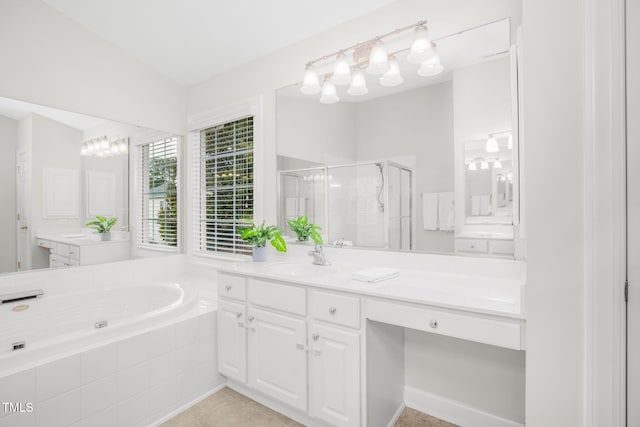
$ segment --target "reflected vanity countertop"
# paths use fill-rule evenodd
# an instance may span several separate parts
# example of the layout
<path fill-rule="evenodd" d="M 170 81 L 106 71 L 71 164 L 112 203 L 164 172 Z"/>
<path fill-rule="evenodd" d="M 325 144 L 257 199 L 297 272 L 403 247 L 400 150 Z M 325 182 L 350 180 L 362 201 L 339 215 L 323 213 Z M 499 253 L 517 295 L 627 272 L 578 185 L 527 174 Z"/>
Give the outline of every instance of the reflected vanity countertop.
<path fill-rule="evenodd" d="M 35 235 L 39 239 L 47 240 L 59 243 L 78 246 L 116 244 L 121 244 L 129 241 L 129 232 L 117 232 L 117 234 L 112 234 L 112 239 L 109 241 L 102 241 L 97 234 L 71 233 L 39 232 Z"/>
<path fill-rule="evenodd" d="M 455 234 L 455 238 L 461 238 L 482 239 L 508 240 L 514 239 L 513 232 L 509 233 L 505 232 L 465 232 L 461 233 Z"/>
<path fill-rule="evenodd" d="M 275 280 L 370 296 L 428 305 L 436 307 L 490 315 L 517 320 L 525 320 L 522 301 L 524 293 L 524 280 L 519 278 L 478 276 L 432 272 L 417 269 L 405 268 L 398 269 L 400 273 L 398 277 L 374 283 L 352 280 L 351 275 L 354 271 L 372 267 L 371 265 L 337 264 L 326 266 L 316 266 L 310 263 L 292 261 L 259 263 L 249 262 L 237 262 L 219 267 L 219 272 L 245 275 L 257 278 Z"/>

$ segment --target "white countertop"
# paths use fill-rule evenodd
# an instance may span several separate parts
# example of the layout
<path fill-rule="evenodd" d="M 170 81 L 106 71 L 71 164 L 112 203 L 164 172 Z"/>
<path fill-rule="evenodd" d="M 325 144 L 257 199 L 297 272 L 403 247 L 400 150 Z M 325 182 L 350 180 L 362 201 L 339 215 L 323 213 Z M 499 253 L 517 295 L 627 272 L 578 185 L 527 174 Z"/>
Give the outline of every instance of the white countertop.
<path fill-rule="evenodd" d="M 335 263 L 329 266 L 313 266 L 309 260 L 259 263 L 249 262 L 238 262 L 219 266 L 217 270 L 227 273 L 240 274 L 254 277 L 281 281 L 358 294 L 469 312 L 519 320 L 525 320 L 522 303 L 524 282 L 521 278 L 480 276 L 465 274 L 452 274 L 429 272 L 412 268 L 398 268 L 400 275 L 394 278 L 374 283 L 356 281 L 351 278 L 351 273 L 358 270 L 373 267 L 364 265 Z M 270 271 L 279 264 L 286 269 L 289 264 L 304 265 L 299 271 L 289 274 Z M 308 273 L 304 271 L 307 265 Z"/>
<path fill-rule="evenodd" d="M 115 239 L 112 234 L 112 240 L 108 241 L 104 241 L 100 240 L 100 236 L 96 234 L 68 233 L 62 233 L 38 232 L 36 236 L 39 239 L 48 240 L 59 243 L 78 246 L 113 244 L 119 244 L 130 241 L 127 239 Z"/>

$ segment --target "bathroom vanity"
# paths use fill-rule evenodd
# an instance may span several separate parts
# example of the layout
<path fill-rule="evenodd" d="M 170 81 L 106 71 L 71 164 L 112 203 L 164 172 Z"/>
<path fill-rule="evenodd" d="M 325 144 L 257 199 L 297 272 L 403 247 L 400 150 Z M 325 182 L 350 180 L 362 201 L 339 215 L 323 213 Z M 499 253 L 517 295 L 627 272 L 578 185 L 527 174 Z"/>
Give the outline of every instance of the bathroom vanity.
<path fill-rule="evenodd" d="M 101 241 L 93 236 L 78 234 L 67 235 L 47 234 L 39 234 L 37 238 L 37 246 L 49 251 L 49 268 L 58 268 L 82 265 L 88 265 L 126 260 L 130 258 L 130 241 L 122 239 L 107 241 Z"/>
<path fill-rule="evenodd" d="M 470 274 L 475 260 L 433 256 L 443 262 L 437 269 L 427 272 L 419 266 L 405 263 L 398 277 L 377 283 L 360 282 L 351 279 L 351 272 L 364 267 L 359 265 L 316 266 L 306 262 L 237 263 L 218 269 L 218 371 L 227 377 L 229 386 L 258 400 L 262 397 L 286 404 L 280 411 L 308 425 L 361 426 L 390 426 L 404 407 L 404 327 L 416 330 L 519 351 L 524 350 L 523 265 L 516 261 L 505 261 L 506 268 L 492 276 L 490 269 Z M 494 425 L 518 425 L 496 417 Z"/>

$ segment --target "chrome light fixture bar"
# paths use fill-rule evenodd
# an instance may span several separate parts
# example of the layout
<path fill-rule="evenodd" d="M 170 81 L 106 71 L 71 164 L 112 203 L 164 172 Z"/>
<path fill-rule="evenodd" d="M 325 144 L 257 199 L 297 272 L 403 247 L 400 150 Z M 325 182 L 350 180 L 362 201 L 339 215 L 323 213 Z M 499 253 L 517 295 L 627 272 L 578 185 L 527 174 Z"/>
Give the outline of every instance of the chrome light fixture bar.
<path fill-rule="evenodd" d="M 104 136 L 94 138 L 84 142 L 81 147 L 80 154 L 83 156 L 88 156 L 104 158 L 128 153 L 128 138 L 123 138 L 117 137 L 113 138 L 103 135 Z"/>
<path fill-rule="evenodd" d="M 396 55 L 402 52 L 409 51 L 407 59 L 410 63 L 420 64 L 418 75 L 425 77 L 435 76 L 444 70 L 435 46 L 429 36 L 425 19 L 416 23 L 350 46 L 308 62 L 306 66 L 301 92 L 306 95 L 316 95 L 321 93 L 320 102 L 328 105 L 339 101 L 336 86 L 349 85 L 348 94 L 354 96 L 365 95 L 368 91 L 363 70 L 372 75 L 380 76 L 379 83 L 385 87 L 391 87 L 399 85 L 403 82 Z M 387 52 L 384 42 L 385 39 L 412 30 L 414 31 L 411 46 L 392 52 Z M 322 76 L 318 74 L 317 67 L 318 63 L 333 60 L 333 69 L 330 74 Z M 352 53 L 352 64 L 348 58 L 347 53 Z M 325 79 L 320 86 L 321 77 Z"/>

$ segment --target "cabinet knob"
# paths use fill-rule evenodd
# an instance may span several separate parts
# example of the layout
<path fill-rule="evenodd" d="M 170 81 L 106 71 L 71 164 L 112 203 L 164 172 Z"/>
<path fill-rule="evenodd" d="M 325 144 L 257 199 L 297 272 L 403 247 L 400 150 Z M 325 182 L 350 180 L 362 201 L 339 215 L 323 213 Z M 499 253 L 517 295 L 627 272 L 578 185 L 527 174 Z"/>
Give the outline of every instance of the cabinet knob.
<path fill-rule="evenodd" d="M 238 318 L 242 317 L 242 313 L 241 312 L 237 312 L 239 313 L 236 313 L 236 317 Z"/>
<path fill-rule="evenodd" d="M 438 327 L 438 321 L 434 319 L 432 320 L 431 320 L 429 324 L 430 324 L 431 328 L 435 328 L 434 329 Z"/>
<path fill-rule="evenodd" d="M 228 293 L 230 291 L 232 287 L 230 285 L 226 285 L 225 288 Z"/>
<path fill-rule="evenodd" d="M 319 335 L 318 333 L 314 333 L 312 336 L 312 338 L 315 342 L 316 341 L 319 339 Z"/>
<path fill-rule="evenodd" d="M 237 326 L 241 328 L 244 328 L 245 326 L 246 325 L 242 322 L 237 322 Z"/>
<path fill-rule="evenodd" d="M 323 353 L 322 352 L 319 348 L 315 347 L 314 346 L 313 353 L 314 355 L 319 356 Z"/>
<path fill-rule="evenodd" d="M 248 328 L 250 332 L 255 333 L 256 329 L 255 327 L 250 327 Z"/>
<path fill-rule="evenodd" d="M 248 320 L 250 321 L 248 322 L 251 322 L 256 318 L 253 316 L 249 316 Z"/>
<path fill-rule="evenodd" d="M 332 315 L 336 313 L 337 309 L 334 307 L 330 307 L 329 309 L 329 313 Z"/>
<path fill-rule="evenodd" d="M 296 348 L 299 350 L 305 350 L 305 345 L 302 343 L 298 342 L 297 344 L 296 342 Z"/>

